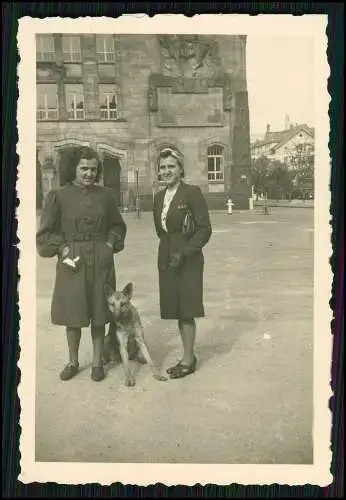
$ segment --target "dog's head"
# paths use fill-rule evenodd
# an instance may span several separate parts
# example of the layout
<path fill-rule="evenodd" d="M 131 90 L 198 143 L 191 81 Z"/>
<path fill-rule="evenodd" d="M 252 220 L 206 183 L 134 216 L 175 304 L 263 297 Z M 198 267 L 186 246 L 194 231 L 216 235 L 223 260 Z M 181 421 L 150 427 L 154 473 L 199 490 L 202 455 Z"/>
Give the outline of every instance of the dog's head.
<path fill-rule="evenodd" d="M 129 305 L 132 298 L 133 292 L 133 283 L 128 283 L 122 291 L 116 291 L 111 287 L 107 283 L 104 287 L 105 295 L 107 300 L 108 306 L 115 318 L 119 318 L 121 314 L 126 314 L 127 310 L 129 309 Z"/>

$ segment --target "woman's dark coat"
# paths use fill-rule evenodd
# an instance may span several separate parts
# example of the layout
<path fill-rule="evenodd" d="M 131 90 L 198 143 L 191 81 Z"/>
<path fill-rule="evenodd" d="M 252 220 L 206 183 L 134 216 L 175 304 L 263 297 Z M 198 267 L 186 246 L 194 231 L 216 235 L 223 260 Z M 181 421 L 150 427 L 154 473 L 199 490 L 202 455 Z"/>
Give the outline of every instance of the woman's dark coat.
<path fill-rule="evenodd" d="M 166 220 L 167 232 L 162 228 L 161 219 L 165 190 L 161 191 L 155 195 L 153 212 L 155 228 L 160 241 L 158 255 L 158 260 L 161 318 L 166 319 L 187 319 L 204 316 L 203 295 L 203 280 L 204 258 L 202 249 L 210 239 L 212 231 L 208 209 L 202 193 L 199 187 L 181 182 L 173 198 L 168 211 Z M 184 219 L 188 211 L 191 211 L 196 227 L 194 234 L 189 236 L 183 234 L 182 229 Z M 173 256 L 177 251 L 183 256 L 182 265 L 176 269 L 171 269 L 169 265 Z"/>
<path fill-rule="evenodd" d="M 53 324 L 74 327 L 87 327 L 91 323 L 95 326 L 105 325 L 109 320 L 109 314 L 104 294 L 104 284 L 108 283 L 115 288 L 115 272 L 113 254 L 123 250 L 126 233 L 126 226 L 118 209 L 116 196 L 113 190 L 99 186 L 94 186 L 83 188 L 72 183 L 60 189 L 48 193 L 42 213 L 40 227 L 36 236 L 37 251 L 41 257 L 57 257 L 55 286 L 52 299 L 51 316 Z M 69 252 L 68 257 L 72 258 L 80 256 L 80 260 L 75 271 L 69 268 L 61 261 L 66 257 L 61 255 L 62 249 L 67 245 Z M 106 243 L 112 243 L 113 250 Z"/>

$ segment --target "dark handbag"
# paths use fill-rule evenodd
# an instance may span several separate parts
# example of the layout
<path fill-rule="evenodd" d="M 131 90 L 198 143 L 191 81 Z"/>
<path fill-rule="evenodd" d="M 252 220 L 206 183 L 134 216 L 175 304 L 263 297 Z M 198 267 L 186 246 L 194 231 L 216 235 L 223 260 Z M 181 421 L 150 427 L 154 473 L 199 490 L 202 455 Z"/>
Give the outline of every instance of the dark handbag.
<path fill-rule="evenodd" d="M 190 209 L 189 208 L 184 217 L 182 225 L 182 233 L 187 236 L 191 236 L 195 233 L 196 229 L 196 223 L 194 219 L 193 215 Z"/>

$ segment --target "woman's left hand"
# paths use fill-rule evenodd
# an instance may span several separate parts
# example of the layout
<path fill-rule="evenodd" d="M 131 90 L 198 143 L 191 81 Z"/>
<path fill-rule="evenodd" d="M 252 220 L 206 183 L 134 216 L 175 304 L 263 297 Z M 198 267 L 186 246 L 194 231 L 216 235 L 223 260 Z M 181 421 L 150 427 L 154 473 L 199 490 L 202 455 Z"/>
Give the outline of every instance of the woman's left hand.
<path fill-rule="evenodd" d="M 175 251 L 177 252 L 174 252 L 171 259 L 169 263 L 169 267 L 173 269 L 176 269 L 181 266 L 183 260 L 183 256 L 181 252 L 179 251 Z"/>

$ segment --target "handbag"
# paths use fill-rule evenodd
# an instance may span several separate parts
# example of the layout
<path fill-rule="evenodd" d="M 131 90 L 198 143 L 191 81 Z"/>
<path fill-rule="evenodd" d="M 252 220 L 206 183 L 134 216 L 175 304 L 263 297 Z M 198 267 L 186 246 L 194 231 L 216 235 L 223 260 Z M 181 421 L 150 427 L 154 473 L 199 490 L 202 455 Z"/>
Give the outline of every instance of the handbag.
<path fill-rule="evenodd" d="M 188 209 L 184 217 L 182 225 L 182 233 L 187 236 L 191 236 L 195 233 L 196 229 L 196 223 L 193 216 L 192 211 Z"/>

